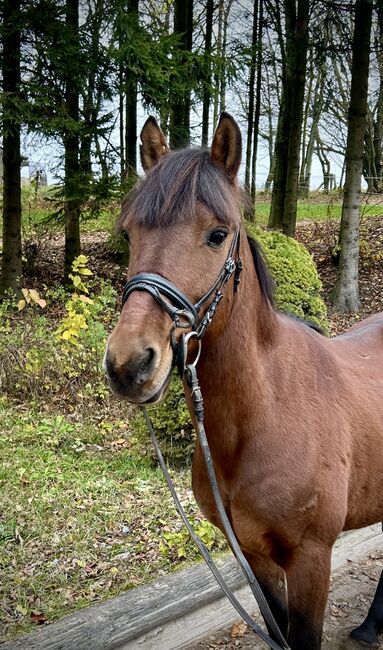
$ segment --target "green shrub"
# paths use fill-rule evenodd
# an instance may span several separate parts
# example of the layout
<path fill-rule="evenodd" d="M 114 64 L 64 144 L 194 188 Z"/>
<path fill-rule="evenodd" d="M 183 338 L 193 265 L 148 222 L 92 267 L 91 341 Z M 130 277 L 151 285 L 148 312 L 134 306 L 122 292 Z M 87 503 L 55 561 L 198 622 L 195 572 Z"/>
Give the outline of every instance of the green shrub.
<path fill-rule="evenodd" d="M 275 231 L 262 231 L 250 224 L 247 231 L 259 241 L 264 252 L 267 265 L 277 285 L 275 299 L 279 309 L 316 323 L 326 331 L 327 327 L 326 307 L 320 295 L 321 283 L 313 260 L 306 248 L 295 240 Z M 165 458 L 173 465 L 189 465 L 194 444 L 194 434 L 184 397 L 181 383 L 176 375 L 171 382 L 168 394 L 165 400 L 150 410 L 150 415 Z M 147 436 L 146 425 L 142 414 L 138 413 L 131 423 L 140 438 Z"/>
<path fill-rule="evenodd" d="M 15 307 L 17 300 L 10 298 L 0 304 L 0 388 L 4 396 L 17 401 L 32 400 L 51 404 L 65 402 L 69 405 L 75 403 L 83 405 L 101 403 L 109 394 L 102 368 L 102 363 L 108 330 L 115 318 L 116 293 L 109 283 L 98 282 L 97 290 L 92 283 L 88 285 L 92 298 L 75 292 L 71 294 L 61 287 L 46 291 L 43 301 L 36 291 L 23 289 L 23 299 L 18 302 L 18 312 Z M 82 255 L 80 266 L 74 267 L 74 280 L 81 291 L 88 290 L 81 279 L 91 274 L 86 265 L 87 260 Z"/>
<path fill-rule="evenodd" d="M 314 262 L 310 254 L 305 247 L 294 239 L 286 236 L 277 231 L 268 231 L 257 228 L 252 224 L 248 224 L 247 229 L 250 235 L 259 241 L 263 249 L 267 265 L 276 283 L 275 301 L 278 309 L 319 325 L 326 332 L 328 328 L 327 313 L 325 304 L 321 296 L 322 285 Z"/>
<path fill-rule="evenodd" d="M 150 409 L 149 414 L 165 460 L 174 466 L 182 466 L 190 464 L 194 445 L 195 435 L 184 397 L 183 387 L 177 373 L 173 375 L 165 401 Z M 131 423 L 132 427 L 141 440 L 148 435 L 145 419 L 140 411 L 137 411 Z"/>

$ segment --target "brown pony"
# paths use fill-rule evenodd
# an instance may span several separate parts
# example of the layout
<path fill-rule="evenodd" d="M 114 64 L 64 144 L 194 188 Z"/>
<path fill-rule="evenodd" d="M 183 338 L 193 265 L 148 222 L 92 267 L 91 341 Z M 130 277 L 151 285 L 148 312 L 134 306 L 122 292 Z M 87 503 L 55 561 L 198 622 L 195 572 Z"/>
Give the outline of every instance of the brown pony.
<path fill-rule="evenodd" d="M 309 326 L 273 309 L 270 279 L 258 248 L 248 241 L 240 214 L 237 174 L 241 158 L 241 135 L 236 122 L 227 114 L 222 114 L 209 152 L 197 150 L 169 151 L 164 137 L 155 120 L 149 117 L 142 131 L 141 159 L 147 176 L 139 182 L 124 204 L 120 224 L 130 238 L 131 252 L 129 278 L 141 272 L 155 273 L 175 284 L 194 304 L 209 290 L 221 272 L 236 232 L 240 232 L 239 254 L 244 265 L 239 288 L 234 292 L 234 277 L 229 280 L 214 317 L 203 338 L 198 374 L 205 403 L 205 425 L 224 505 L 241 546 L 265 594 L 276 619 L 292 650 L 318 650 L 321 645 L 323 618 L 328 593 L 332 545 L 341 531 L 370 525 L 383 520 L 383 313 L 377 314 L 330 341 Z M 164 396 L 173 364 L 170 317 L 147 291 L 133 291 L 127 298 L 118 323 L 108 341 L 105 364 L 112 389 L 120 398 L 139 404 L 155 403 Z M 220 524 L 198 443 L 193 460 L 193 491 L 202 510 L 211 523 Z M 383 577 L 365 622 L 351 634 L 358 639 L 373 644 L 383 629 Z"/>

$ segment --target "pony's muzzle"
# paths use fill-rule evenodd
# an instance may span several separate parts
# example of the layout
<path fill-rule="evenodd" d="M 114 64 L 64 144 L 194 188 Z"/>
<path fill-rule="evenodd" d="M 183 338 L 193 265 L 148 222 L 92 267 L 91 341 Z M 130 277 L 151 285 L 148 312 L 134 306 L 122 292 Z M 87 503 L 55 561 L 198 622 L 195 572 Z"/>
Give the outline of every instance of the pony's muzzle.
<path fill-rule="evenodd" d="M 154 377 L 158 363 L 158 352 L 152 347 L 146 347 L 131 354 L 122 362 L 118 360 L 118 356 L 108 347 L 105 357 L 104 364 L 110 386 L 115 394 L 121 398 L 140 403 L 149 399 L 148 393 L 153 392 L 152 386 Z"/>

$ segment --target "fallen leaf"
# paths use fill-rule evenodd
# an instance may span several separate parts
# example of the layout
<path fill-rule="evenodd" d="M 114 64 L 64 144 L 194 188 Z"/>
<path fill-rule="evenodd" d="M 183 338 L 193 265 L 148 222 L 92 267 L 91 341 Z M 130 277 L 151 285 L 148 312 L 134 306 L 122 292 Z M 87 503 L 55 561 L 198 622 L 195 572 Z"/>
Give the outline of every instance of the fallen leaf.
<path fill-rule="evenodd" d="M 247 630 L 247 625 L 244 621 L 241 621 L 234 623 L 231 629 L 230 634 L 231 638 L 236 638 L 244 636 Z"/>
<path fill-rule="evenodd" d="M 31 620 L 38 625 L 42 625 L 43 624 L 48 620 L 46 616 L 42 613 L 36 610 L 32 610 L 31 615 Z"/>

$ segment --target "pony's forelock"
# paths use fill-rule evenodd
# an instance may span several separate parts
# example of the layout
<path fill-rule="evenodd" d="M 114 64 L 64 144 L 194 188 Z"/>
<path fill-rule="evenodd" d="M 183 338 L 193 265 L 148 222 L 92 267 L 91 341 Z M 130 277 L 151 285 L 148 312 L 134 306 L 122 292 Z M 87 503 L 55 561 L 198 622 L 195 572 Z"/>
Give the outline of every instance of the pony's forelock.
<path fill-rule="evenodd" d="M 116 226 L 121 229 L 128 216 L 133 222 L 147 228 L 167 227 L 177 223 L 190 222 L 196 218 L 198 208 L 198 204 L 203 204 L 221 222 L 227 225 L 238 224 L 239 220 L 239 213 L 237 201 L 232 184 L 222 169 L 212 161 L 208 152 L 204 150 L 192 149 L 171 152 L 163 157 L 133 189 L 124 201 L 121 216 Z"/>

